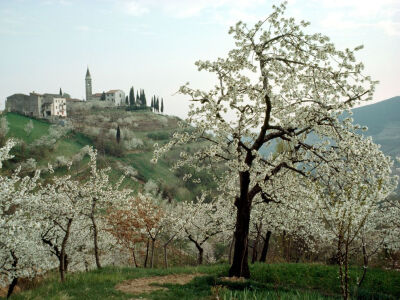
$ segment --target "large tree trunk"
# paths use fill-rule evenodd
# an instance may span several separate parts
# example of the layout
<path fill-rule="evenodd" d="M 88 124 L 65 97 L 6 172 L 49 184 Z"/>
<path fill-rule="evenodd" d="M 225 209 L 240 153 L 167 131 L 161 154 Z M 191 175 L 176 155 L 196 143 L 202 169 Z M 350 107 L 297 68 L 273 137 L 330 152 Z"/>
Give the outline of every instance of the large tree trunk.
<path fill-rule="evenodd" d="M 98 240 L 98 230 L 95 218 L 95 212 L 97 199 L 93 199 L 92 202 L 92 208 L 90 216 L 90 218 L 92 222 L 93 230 L 94 248 L 94 253 L 95 257 L 96 265 L 98 269 L 101 269 L 101 265 L 99 257 Z"/>
<path fill-rule="evenodd" d="M 250 278 L 250 273 L 248 263 L 248 237 L 250 214 L 250 208 L 243 206 L 242 210 L 238 209 L 237 216 L 237 221 L 235 233 L 235 241 L 233 261 L 232 265 L 229 271 L 229 277 L 241 277 Z"/>
<path fill-rule="evenodd" d="M 271 235 L 272 234 L 271 231 L 267 231 L 264 241 L 264 243 L 263 247 L 259 261 L 262 262 L 266 262 L 267 255 L 269 247 L 269 243 Z"/>
<path fill-rule="evenodd" d="M 248 239 L 250 218 L 251 206 L 251 200 L 248 195 L 250 180 L 250 176 L 249 172 L 241 172 L 240 175 L 240 197 L 236 198 L 235 205 L 237 208 L 236 227 L 235 232 L 235 242 L 233 262 L 231 267 L 229 271 L 229 277 L 241 277 L 250 278 L 250 272 L 248 262 Z"/>
<path fill-rule="evenodd" d="M 10 285 L 9 286 L 7 296 L 8 299 L 12 294 L 14 290 L 14 289 L 18 282 L 18 278 L 13 278 L 13 279 Z"/>
<path fill-rule="evenodd" d="M 202 248 L 202 244 L 198 243 L 197 241 L 193 239 L 191 235 L 188 236 L 188 237 L 190 241 L 192 241 L 195 245 L 198 251 L 198 265 L 202 265 L 203 263 L 203 259 L 204 249 Z"/>
<path fill-rule="evenodd" d="M 17 285 L 18 281 L 18 277 L 15 278 L 14 277 L 10 284 L 8 290 L 7 294 L 7 298 L 9 298 L 12 294 L 16 285 Z M 13 261 L 12 266 L 14 269 L 17 267 L 18 262 L 18 258 L 12 250 L 11 252 L 11 256 L 13 257 Z"/>
<path fill-rule="evenodd" d="M 65 280 L 65 272 L 66 264 L 65 266 L 66 258 L 66 248 L 68 240 L 70 234 L 70 230 L 72 223 L 73 219 L 69 219 L 67 225 L 66 231 L 61 245 L 61 249 L 59 261 L 60 262 L 59 269 L 61 282 L 64 282 Z"/>

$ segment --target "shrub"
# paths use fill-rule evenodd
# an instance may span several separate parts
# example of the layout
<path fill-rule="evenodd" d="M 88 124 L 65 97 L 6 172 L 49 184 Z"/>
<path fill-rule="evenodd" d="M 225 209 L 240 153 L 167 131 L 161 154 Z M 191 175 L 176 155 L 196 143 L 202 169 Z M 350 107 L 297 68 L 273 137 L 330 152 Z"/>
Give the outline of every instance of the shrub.
<path fill-rule="evenodd" d="M 130 140 L 134 138 L 135 138 L 135 137 L 134 133 L 130 130 L 126 128 L 122 128 L 121 131 L 121 138 L 124 140 Z"/>
<path fill-rule="evenodd" d="M 57 156 L 55 161 L 56 165 L 56 167 L 60 167 L 65 166 L 68 164 L 68 159 L 63 156 Z"/>
<path fill-rule="evenodd" d="M 96 137 L 100 135 L 100 128 L 96 127 L 86 127 L 86 125 L 83 129 L 83 131 L 86 135 L 94 137 Z"/>
<path fill-rule="evenodd" d="M 123 153 L 123 151 L 122 147 L 118 144 L 114 142 L 108 142 L 104 144 L 104 152 L 107 154 L 118 157 L 121 157 Z"/>
<path fill-rule="evenodd" d="M 37 163 L 35 159 L 31 158 L 30 158 L 20 164 L 22 171 L 27 172 L 34 172 L 37 168 Z"/>
<path fill-rule="evenodd" d="M 124 142 L 124 148 L 127 150 L 132 150 L 136 149 L 141 148 L 145 145 L 144 144 L 142 140 L 138 138 L 133 138 L 129 140 Z"/>
<path fill-rule="evenodd" d="M 158 131 L 160 132 L 152 132 L 147 134 L 147 137 L 154 140 L 168 140 L 170 138 L 170 134 L 168 132 L 162 131 Z"/>
<path fill-rule="evenodd" d="M 117 130 L 113 128 L 112 128 L 110 129 L 109 129 L 108 133 L 108 137 L 111 139 L 116 138 L 116 136 Z"/>

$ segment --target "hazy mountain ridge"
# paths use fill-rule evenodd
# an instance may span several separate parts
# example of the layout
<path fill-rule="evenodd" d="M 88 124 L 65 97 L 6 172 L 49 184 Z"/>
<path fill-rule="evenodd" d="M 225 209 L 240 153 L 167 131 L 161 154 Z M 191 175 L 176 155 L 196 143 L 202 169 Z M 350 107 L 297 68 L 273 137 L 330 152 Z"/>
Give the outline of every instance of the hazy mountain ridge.
<path fill-rule="evenodd" d="M 367 126 L 368 130 L 365 134 L 372 137 L 375 143 L 379 144 L 382 146 L 381 150 L 386 154 L 395 157 L 400 155 L 400 95 L 380 102 L 353 109 L 353 115 L 354 123 Z"/>

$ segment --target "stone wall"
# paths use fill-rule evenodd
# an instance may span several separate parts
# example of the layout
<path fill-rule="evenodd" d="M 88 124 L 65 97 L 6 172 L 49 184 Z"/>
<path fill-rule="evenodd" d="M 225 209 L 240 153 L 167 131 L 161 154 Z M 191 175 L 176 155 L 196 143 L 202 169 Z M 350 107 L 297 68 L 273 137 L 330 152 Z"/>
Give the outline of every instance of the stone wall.
<path fill-rule="evenodd" d="M 6 110 L 10 112 L 15 112 L 23 114 L 29 116 L 37 117 L 41 117 L 41 109 L 43 97 L 40 95 L 34 93 L 30 93 L 30 95 L 19 94 L 15 94 L 11 96 L 7 97 L 6 106 Z"/>

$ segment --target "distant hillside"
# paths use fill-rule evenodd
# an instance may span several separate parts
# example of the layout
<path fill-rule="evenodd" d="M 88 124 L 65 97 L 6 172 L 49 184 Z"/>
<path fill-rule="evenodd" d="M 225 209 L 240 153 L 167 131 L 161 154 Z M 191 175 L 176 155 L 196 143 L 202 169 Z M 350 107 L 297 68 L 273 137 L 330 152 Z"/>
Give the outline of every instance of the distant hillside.
<path fill-rule="evenodd" d="M 354 123 L 367 126 L 369 130 L 365 133 L 372 137 L 374 141 L 382 146 L 382 151 L 387 154 L 394 157 L 400 155 L 400 95 L 377 103 L 357 108 L 353 110 L 353 115 Z"/>
<path fill-rule="evenodd" d="M 72 129 L 57 137 L 53 134 L 58 128 L 62 131 L 63 126 L 54 126 L 46 121 L 34 119 L 14 113 L 7 113 L 2 116 L 7 118 L 9 128 L 8 137 L 18 138 L 22 142 L 13 149 L 14 159 L 6 162 L 5 167 L 10 171 L 21 165 L 23 174 L 31 172 L 27 162 L 30 157 L 34 159 L 34 165 L 42 169 L 47 167 L 49 162 L 56 168 L 56 172 L 65 172 L 65 162 L 70 160 L 75 161 L 78 152 L 86 145 L 94 146 L 99 152 L 98 160 L 100 167 L 111 167 L 111 180 L 115 181 L 129 169 L 138 172 L 135 176 L 138 181 L 130 180 L 124 183 L 135 190 L 143 189 L 145 183 L 151 180 L 157 185 L 155 192 L 160 194 L 164 198 L 175 199 L 179 201 L 194 199 L 200 192 L 202 188 L 199 184 L 194 186 L 181 180 L 182 174 L 178 172 L 172 172 L 170 168 L 179 156 L 180 150 L 190 151 L 202 146 L 198 143 L 187 145 L 183 148 L 179 147 L 169 153 L 156 164 L 150 162 L 153 152 L 155 143 L 162 144 L 168 142 L 171 135 L 177 128 L 177 123 L 181 120 L 173 116 L 162 115 L 146 111 L 126 111 L 122 109 L 106 109 L 89 105 L 80 107 L 69 114 L 67 122 L 73 124 Z M 81 163 L 77 162 L 74 172 L 78 178 L 85 177 L 87 157 Z M 24 130 L 29 121 L 33 123 L 33 130 L 29 133 Z M 120 144 L 116 140 L 116 132 L 119 125 L 121 132 Z M 45 143 L 37 143 L 42 139 Z M 214 184 L 209 181 L 207 185 Z M 204 183 L 208 181 L 204 178 Z"/>

